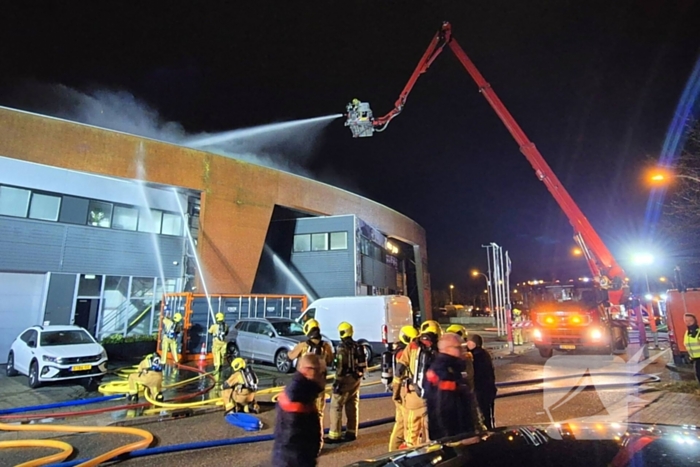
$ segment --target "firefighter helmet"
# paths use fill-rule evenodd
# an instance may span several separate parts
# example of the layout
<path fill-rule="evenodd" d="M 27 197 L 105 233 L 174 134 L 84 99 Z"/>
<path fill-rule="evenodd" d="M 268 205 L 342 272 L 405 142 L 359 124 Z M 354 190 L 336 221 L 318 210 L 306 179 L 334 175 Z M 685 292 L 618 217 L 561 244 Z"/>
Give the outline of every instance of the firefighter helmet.
<path fill-rule="evenodd" d="M 401 328 L 399 335 L 399 339 L 404 345 L 408 345 L 414 338 L 418 337 L 419 334 L 415 327 L 408 325 L 410 326 L 405 326 Z"/>
<path fill-rule="evenodd" d="M 309 320 L 305 322 L 303 326 L 303 330 L 304 334 L 308 336 L 314 329 L 318 329 L 320 332 L 320 326 L 317 320 L 313 319 L 309 319 Z"/>
<path fill-rule="evenodd" d="M 451 324 L 446 330 L 447 333 L 453 333 L 458 335 L 464 339 L 468 338 L 468 333 L 467 329 L 463 326 L 459 324 Z"/>
<path fill-rule="evenodd" d="M 156 353 L 154 353 L 148 356 L 149 360 L 151 369 L 155 371 L 160 371 L 162 370 L 161 361 L 159 355 Z"/>
<path fill-rule="evenodd" d="M 181 322 L 183 318 L 182 314 L 178 312 L 179 313 L 175 313 L 173 317 L 173 321 L 176 323 Z"/>
<path fill-rule="evenodd" d="M 345 322 L 341 322 L 338 327 L 338 331 L 341 338 L 352 337 L 353 335 L 353 326 L 349 323 Z"/>
<path fill-rule="evenodd" d="M 224 314 L 219 312 L 220 313 L 216 313 L 215 318 L 217 322 L 221 322 L 225 320 L 225 318 Z"/>
<path fill-rule="evenodd" d="M 442 334 L 442 329 L 437 321 L 431 320 L 427 320 L 421 324 L 420 330 L 420 334 L 433 333 L 440 337 Z"/>
<path fill-rule="evenodd" d="M 245 368 L 246 367 L 246 363 L 244 359 L 239 357 L 233 360 L 231 364 L 232 369 L 234 372 L 239 371 Z"/>

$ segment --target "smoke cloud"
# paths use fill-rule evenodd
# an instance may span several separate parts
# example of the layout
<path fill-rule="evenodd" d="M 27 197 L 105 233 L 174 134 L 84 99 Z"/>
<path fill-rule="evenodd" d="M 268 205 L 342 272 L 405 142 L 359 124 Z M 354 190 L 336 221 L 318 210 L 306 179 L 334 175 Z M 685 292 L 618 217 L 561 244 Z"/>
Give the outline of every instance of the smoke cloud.
<path fill-rule="evenodd" d="M 318 146 L 322 130 L 339 115 L 267 125 L 221 133 L 188 133 L 181 124 L 163 119 L 157 111 L 145 102 L 126 91 L 101 89 L 83 92 L 61 84 L 49 84 L 31 83 L 13 91 L 11 95 L 3 97 L 4 105 L 24 110 L 127 133 L 203 150 L 224 156 L 308 177 L 313 177 L 311 173 L 303 167 Z"/>

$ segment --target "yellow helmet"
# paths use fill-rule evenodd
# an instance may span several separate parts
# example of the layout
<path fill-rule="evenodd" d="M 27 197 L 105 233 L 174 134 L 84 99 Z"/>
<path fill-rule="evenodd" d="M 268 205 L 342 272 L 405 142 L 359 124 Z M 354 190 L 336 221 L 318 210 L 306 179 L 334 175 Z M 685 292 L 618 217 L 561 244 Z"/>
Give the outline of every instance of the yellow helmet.
<path fill-rule="evenodd" d="M 175 313 L 173 317 L 173 321 L 177 323 L 181 321 L 182 321 L 183 317 L 181 313 L 177 312 L 179 313 Z"/>
<path fill-rule="evenodd" d="M 225 319 L 224 314 L 219 312 L 220 313 L 216 313 L 215 318 L 217 322 L 224 321 Z"/>
<path fill-rule="evenodd" d="M 232 369 L 234 372 L 237 371 L 244 369 L 246 367 L 246 363 L 244 359 L 239 357 L 233 360 L 231 364 Z"/>
<path fill-rule="evenodd" d="M 341 338 L 352 337 L 354 332 L 353 327 L 350 323 L 345 322 L 341 322 L 338 327 L 338 331 Z"/>
<path fill-rule="evenodd" d="M 420 330 L 420 334 L 433 333 L 440 337 L 442 334 L 442 329 L 437 321 L 431 320 L 427 320 L 421 324 Z"/>
<path fill-rule="evenodd" d="M 452 333 L 457 334 L 464 339 L 468 338 L 468 333 L 467 329 L 463 326 L 459 324 L 451 324 L 446 330 L 447 333 Z"/>
<path fill-rule="evenodd" d="M 403 344 L 407 345 L 420 334 L 418 332 L 413 326 L 405 326 L 401 328 L 399 335 L 399 339 Z"/>
<path fill-rule="evenodd" d="M 308 336 L 312 331 L 314 329 L 319 329 L 320 332 L 320 326 L 317 320 L 313 319 L 309 319 L 309 320 L 305 322 L 303 326 L 303 330 L 304 334 Z"/>

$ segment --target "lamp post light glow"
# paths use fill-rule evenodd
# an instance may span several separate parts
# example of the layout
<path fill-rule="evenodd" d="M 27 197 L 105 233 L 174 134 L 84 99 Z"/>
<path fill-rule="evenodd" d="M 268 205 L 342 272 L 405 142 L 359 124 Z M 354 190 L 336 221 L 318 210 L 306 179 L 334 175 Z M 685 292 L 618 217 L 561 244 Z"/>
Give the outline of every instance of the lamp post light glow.
<path fill-rule="evenodd" d="M 571 252 L 573 256 L 581 256 L 583 253 L 584 252 L 580 249 L 582 248 L 574 247 Z"/>
<path fill-rule="evenodd" d="M 449 285 L 450 295 L 450 303 L 451 305 L 454 304 L 453 299 L 453 295 L 454 285 L 452 284 Z"/>
<path fill-rule="evenodd" d="M 645 266 L 651 265 L 654 261 L 654 258 L 652 254 L 648 253 L 638 253 L 633 256 L 633 261 L 636 265 Z"/>

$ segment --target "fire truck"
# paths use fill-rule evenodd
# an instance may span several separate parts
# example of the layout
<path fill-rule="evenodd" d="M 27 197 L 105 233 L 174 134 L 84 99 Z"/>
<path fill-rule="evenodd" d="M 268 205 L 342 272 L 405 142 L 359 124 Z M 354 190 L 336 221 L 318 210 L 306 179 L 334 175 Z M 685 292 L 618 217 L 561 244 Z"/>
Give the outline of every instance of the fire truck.
<path fill-rule="evenodd" d="M 535 324 L 533 331 L 535 344 L 544 358 L 550 357 L 554 350 L 574 351 L 584 348 L 600 349 L 606 352 L 624 351 L 628 342 L 626 320 L 615 319 L 624 306 L 628 290 L 625 273 L 536 147 L 529 139 L 480 72 L 453 36 L 450 23 L 444 22 L 433 38 L 391 110 L 384 116 L 375 118 L 369 103 L 354 99 L 347 105 L 345 126 L 349 127 L 354 138 L 369 137 L 375 133 L 386 130 L 391 121 L 403 111 L 409 95 L 420 76 L 425 73 L 446 47 L 450 49 L 477 85 L 478 91 L 482 94 L 516 141 L 521 151 L 533 168 L 536 176 L 547 188 L 567 217 L 574 230 L 574 239 L 582 251 L 592 275 L 595 290 L 585 298 L 575 295 L 566 300 L 555 298 L 543 300 L 531 309 L 531 318 Z"/>

